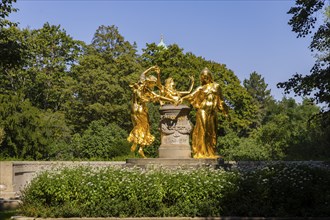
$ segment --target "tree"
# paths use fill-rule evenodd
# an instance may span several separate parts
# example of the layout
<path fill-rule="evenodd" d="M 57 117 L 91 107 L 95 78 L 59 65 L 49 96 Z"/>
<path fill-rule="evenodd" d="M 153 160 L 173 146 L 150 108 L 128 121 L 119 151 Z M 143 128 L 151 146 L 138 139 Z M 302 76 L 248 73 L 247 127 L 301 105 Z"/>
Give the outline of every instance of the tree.
<path fill-rule="evenodd" d="M 12 94 L 25 93 L 23 91 L 27 84 L 29 84 L 31 80 L 24 68 L 28 61 L 29 53 L 27 39 L 29 35 L 29 30 L 21 30 L 16 27 L 10 27 L 8 28 L 2 28 L 0 31 L 0 72 L 3 74 L 0 74 L 0 89 L 1 93 L 6 94 Z"/>
<path fill-rule="evenodd" d="M 57 34 L 61 32 L 58 27 L 47 24 L 40 30 L 18 29 L 17 24 L 4 19 L 12 12 L 18 11 L 11 6 L 14 1 L 8 0 L 3 0 L 0 4 L 0 110 L 0 128 L 1 134 L 0 157 L 13 157 L 23 159 L 48 159 L 56 157 L 61 149 L 57 145 L 60 143 L 68 143 L 70 139 L 70 128 L 66 125 L 63 112 L 53 112 L 59 104 L 58 99 L 50 105 L 43 105 L 51 102 L 45 95 L 40 98 L 39 94 L 45 93 L 43 85 L 46 81 L 40 80 L 41 73 L 46 70 L 51 79 L 50 82 L 56 84 L 56 80 L 63 76 L 53 77 L 55 71 L 51 72 L 47 67 L 51 67 L 54 62 L 61 60 L 64 56 L 69 56 L 77 50 L 64 51 L 58 52 L 59 47 L 68 47 L 65 35 Z M 62 83 L 55 85 L 63 92 L 65 87 Z M 67 68 L 70 64 L 67 59 L 61 67 Z M 46 55 L 52 53 L 52 57 Z M 54 94 L 53 90 L 49 92 Z M 48 87 L 52 89 L 55 87 Z"/>
<path fill-rule="evenodd" d="M 250 78 L 243 81 L 243 84 L 247 91 L 253 98 L 254 102 L 258 107 L 258 114 L 257 114 L 254 122 L 253 123 L 252 127 L 256 128 L 256 127 L 260 126 L 265 116 L 267 110 L 267 106 L 272 102 L 274 101 L 273 98 L 270 93 L 271 92 L 268 88 L 267 90 L 268 84 L 266 84 L 264 79 L 261 75 L 256 72 L 254 72 L 250 74 Z"/>
<path fill-rule="evenodd" d="M 136 52 L 136 44 L 132 45 L 121 36 L 116 26 L 100 26 L 95 33 L 92 44 L 87 46 L 84 54 L 79 60 L 79 64 L 73 67 L 71 71 L 71 75 L 75 81 L 75 85 L 73 86 L 74 96 L 66 107 L 70 123 L 74 125 L 77 132 L 81 132 L 87 128 L 90 122 L 102 119 L 109 123 L 115 123 L 121 127 L 128 131 L 131 124 L 130 117 L 130 102 L 131 96 L 129 84 L 135 81 L 133 78 L 138 75 L 141 69 Z"/>
<path fill-rule="evenodd" d="M 88 127 L 83 133 L 81 137 L 79 135 L 74 138 L 72 152 L 74 156 L 79 158 L 94 159 L 110 159 L 119 156 L 124 156 L 129 154 L 130 150 L 129 144 L 126 140 L 128 133 L 119 126 L 113 123 L 109 124 L 104 120 L 100 120 L 91 122 Z"/>
<path fill-rule="evenodd" d="M 281 101 L 275 102 L 273 108 L 268 109 L 268 114 L 264 123 L 259 127 L 251 132 L 249 137 L 245 138 L 238 138 L 236 134 L 232 132 L 218 140 L 223 147 L 220 152 L 228 160 L 289 160 L 321 160 L 329 157 L 329 150 L 330 142 L 328 134 L 329 130 L 322 128 L 319 120 L 310 120 L 314 115 L 318 113 L 320 109 L 308 99 L 304 99 L 301 104 L 297 103 L 293 98 L 283 98 Z"/>
<path fill-rule="evenodd" d="M 254 71 L 254 72 L 250 74 L 250 78 L 249 79 L 245 79 L 243 82 L 244 87 L 246 88 L 248 92 L 254 99 L 256 101 L 260 104 L 260 106 L 264 108 L 268 102 L 272 99 L 270 92 L 271 94 L 271 92 L 268 88 L 267 90 L 268 84 L 266 84 L 264 79 L 261 75 Z"/>
<path fill-rule="evenodd" d="M 26 48 L 25 42 L 20 32 L 17 27 L 17 23 L 12 22 L 6 19 L 10 13 L 18 11 L 17 9 L 12 7 L 13 2 L 16 2 L 16 0 L 3 0 L 0 4 L 0 71 L 7 74 L 10 69 L 17 68 L 22 65 L 23 61 L 23 54 Z"/>
<path fill-rule="evenodd" d="M 63 110 L 63 106 L 66 101 L 71 99 L 74 94 L 71 90 L 72 82 L 72 78 L 70 75 L 71 68 L 78 62 L 78 58 L 82 52 L 83 43 L 74 39 L 65 33 L 67 32 L 59 26 L 51 25 L 49 23 L 45 23 L 42 28 L 30 31 L 29 42 L 30 59 L 28 63 L 25 67 L 26 71 L 30 77 L 31 83 L 30 87 L 25 91 L 26 97 L 30 99 L 32 103 L 42 109 Z"/>
<path fill-rule="evenodd" d="M 278 83 L 278 88 L 284 88 L 286 93 L 293 91 L 298 95 L 311 96 L 316 102 L 325 104 L 327 108 L 324 114 L 330 121 L 329 111 L 330 105 L 330 21 L 328 16 L 325 20 L 324 23 L 319 26 L 315 33 L 311 32 L 315 27 L 317 19 L 317 12 L 323 9 L 325 4 L 325 0 L 296 0 L 296 6 L 291 8 L 287 13 L 293 15 L 288 23 L 291 25 L 293 32 L 297 33 L 297 37 L 305 37 L 309 35 L 312 35 L 310 46 L 311 51 L 317 53 L 317 58 L 315 63 L 309 74 L 304 76 L 298 73 L 286 82 Z M 328 5 L 325 12 L 329 11 L 329 7 Z M 325 13 L 327 17 L 330 13 Z"/>
<path fill-rule="evenodd" d="M 25 159 L 32 159 L 36 160 L 41 159 L 49 159 L 55 157 L 60 151 L 52 149 L 54 143 L 65 142 L 69 142 L 70 138 L 70 130 L 66 124 L 65 125 L 64 115 L 59 112 L 54 113 L 49 111 L 43 111 L 33 106 L 30 101 L 19 96 L 7 95 L 0 95 L 0 127 L 4 128 L 5 135 L 3 142 L 0 146 L 0 157 L 5 157 Z"/>
<path fill-rule="evenodd" d="M 302 103 L 298 104 L 293 98 L 284 98 L 281 101 L 277 103 L 271 114 L 267 116 L 267 123 L 258 130 L 256 137 L 262 145 L 267 147 L 271 155 L 271 159 L 295 159 L 293 160 L 301 159 L 305 160 L 321 158 L 323 159 L 328 153 L 322 155 L 320 152 L 323 152 L 329 146 L 329 142 L 325 140 L 326 132 L 320 130 L 320 124 L 315 124 L 316 120 L 311 120 L 321 109 L 308 99 L 304 99 Z M 323 140 L 323 143 L 322 143 L 318 140 Z"/>
<path fill-rule="evenodd" d="M 2 28 L 8 26 L 13 26 L 17 25 L 17 24 L 10 21 L 5 18 L 8 17 L 11 12 L 16 12 L 17 10 L 17 9 L 12 7 L 12 4 L 17 1 L 15 0 L 2 0 L 2 2 L 0 2 L 0 28 Z"/>
<path fill-rule="evenodd" d="M 6 39 L 0 38 L 0 43 L 2 40 L 7 42 L 5 48 L 8 52 L 4 53 L 5 58 L 0 60 L 0 70 L 4 73 L 0 75 L 0 90 L 5 94 L 24 94 L 23 97 L 29 99 L 34 106 L 43 109 L 61 110 L 63 104 L 74 94 L 69 90 L 73 80 L 69 75 L 70 69 L 77 61 L 77 59 L 81 52 L 82 43 L 74 40 L 62 29 L 58 26 L 51 25 L 47 23 L 40 29 L 33 30 L 25 29 L 21 30 L 16 27 L 11 27 L 3 30 L 0 34 L 6 33 Z"/>

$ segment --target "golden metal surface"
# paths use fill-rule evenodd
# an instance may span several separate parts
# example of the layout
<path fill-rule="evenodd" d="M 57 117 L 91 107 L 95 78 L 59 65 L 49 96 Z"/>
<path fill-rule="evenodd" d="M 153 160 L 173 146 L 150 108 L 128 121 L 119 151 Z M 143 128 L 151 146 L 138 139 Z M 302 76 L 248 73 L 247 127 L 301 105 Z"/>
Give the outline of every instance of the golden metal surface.
<path fill-rule="evenodd" d="M 219 84 L 213 81 L 212 73 L 205 67 L 201 72 L 200 77 L 201 85 L 197 88 L 190 94 L 182 98 L 182 100 L 187 100 L 197 109 L 196 116 L 196 124 L 195 124 L 192 136 L 192 150 L 194 158 L 217 158 L 219 157 L 216 152 L 216 142 L 217 116 L 217 112 L 220 111 L 226 116 L 228 115 L 228 108 L 224 101 L 222 93 Z"/>
<path fill-rule="evenodd" d="M 143 148 L 151 144 L 154 140 L 154 136 L 150 133 L 150 129 L 147 102 L 158 102 L 160 101 L 175 102 L 174 100 L 163 96 L 159 95 L 153 91 L 158 81 L 156 77 L 152 75 L 148 76 L 148 74 L 152 71 L 156 72 L 159 76 L 160 72 L 159 67 L 153 66 L 146 70 L 141 74 L 140 79 L 137 83 L 130 85 L 133 91 L 132 103 L 131 108 L 131 118 L 134 126 L 127 139 L 128 141 L 134 143 L 131 147 L 131 151 L 135 151 L 139 144 L 138 152 L 141 157 L 146 158 L 144 154 Z"/>
<path fill-rule="evenodd" d="M 184 95 L 188 95 L 192 91 L 194 83 L 194 79 L 193 76 L 190 76 L 191 82 L 192 82 L 190 87 L 188 91 L 178 91 L 175 89 L 175 85 L 174 81 L 172 77 L 167 78 L 165 81 L 165 86 L 162 86 L 160 82 L 160 80 L 158 77 L 158 83 L 160 90 L 160 94 L 163 96 L 175 101 L 177 105 L 180 101 L 180 98 L 186 96 Z M 166 100 L 165 102 L 160 102 L 161 105 L 166 104 Z"/>

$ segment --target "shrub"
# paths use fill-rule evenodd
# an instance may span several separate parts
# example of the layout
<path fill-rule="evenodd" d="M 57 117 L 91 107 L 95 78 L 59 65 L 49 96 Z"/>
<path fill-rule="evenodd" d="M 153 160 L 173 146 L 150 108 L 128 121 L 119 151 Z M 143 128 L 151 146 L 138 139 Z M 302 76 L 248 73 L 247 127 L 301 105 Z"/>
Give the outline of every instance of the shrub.
<path fill-rule="evenodd" d="M 131 216 L 135 217 L 150 216 L 216 216 L 221 215 L 220 202 L 226 189 L 231 187 L 234 183 L 228 181 L 236 174 L 219 170 L 208 169 L 188 170 L 178 170 L 172 171 L 163 169 L 146 171 L 133 168 L 115 168 L 111 167 L 107 168 L 94 169 L 86 167 L 73 168 L 75 169 L 64 168 L 63 170 L 54 172 L 47 171 L 41 174 L 30 183 L 22 193 L 22 202 L 21 211 L 25 216 L 54 217 L 120 217 Z"/>
<path fill-rule="evenodd" d="M 310 216 L 319 217 L 330 216 L 329 204 L 330 198 L 330 170 L 297 166 L 271 165 L 257 170 L 240 172 L 236 171 L 228 171 L 203 168 L 191 170 L 179 169 L 175 170 L 155 169 L 144 170 L 136 168 L 117 168 L 113 167 L 94 169 L 89 167 L 67 168 L 53 172 L 47 171 L 42 173 L 29 184 L 22 192 L 22 203 L 20 210 L 23 215 L 37 217 L 146 217 L 187 216 L 193 217 L 198 216 L 277 216 L 284 217 L 299 216 L 306 217 Z"/>
<path fill-rule="evenodd" d="M 305 165 L 299 165 L 277 164 L 268 166 L 255 170 L 249 170 L 240 174 L 241 177 L 237 183 L 238 190 L 229 192 L 228 196 L 223 201 L 226 205 L 223 210 L 227 215 L 244 216 L 263 216 L 268 217 L 273 216 L 286 217 L 329 216 L 330 212 L 330 190 L 329 186 L 330 182 L 330 171 L 327 169 L 309 167 Z"/>
<path fill-rule="evenodd" d="M 105 121 L 100 120 L 91 122 L 87 130 L 81 136 L 76 134 L 73 138 L 74 158 L 99 159 L 110 159 L 115 157 L 129 154 L 129 144 L 126 140 L 128 135 L 126 131 L 125 131 L 117 125 L 113 123 L 107 125 Z"/>
<path fill-rule="evenodd" d="M 233 132 L 229 132 L 226 136 L 218 137 L 218 142 L 220 146 L 219 154 L 224 156 L 228 160 L 245 160 L 254 161 L 271 160 L 271 151 L 261 143 L 255 138 L 255 134 L 252 135 L 252 137 L 244 138 L 245 137 L 240 138 Z"/>

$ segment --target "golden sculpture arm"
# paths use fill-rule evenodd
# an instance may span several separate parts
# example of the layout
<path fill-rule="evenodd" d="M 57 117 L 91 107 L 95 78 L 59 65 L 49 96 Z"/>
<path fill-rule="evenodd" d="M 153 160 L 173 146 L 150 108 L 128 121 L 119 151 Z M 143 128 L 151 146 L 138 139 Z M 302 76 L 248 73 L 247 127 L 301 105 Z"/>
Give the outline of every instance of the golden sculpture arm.
<path fill-rule="evenodd" d="M 190 80 L 191 80 L 191 84 L 189 90 L 187 91 L 178 92 L 182 95 L 187 95 L 191 93 L 194 85 L 194 77 L 193 76 L 189 76 Z"/>
<path fill-rule="evenodd" d="M 187 95 L 182 97 L 182 101 L 185 100 L 190 101 L 188 102 L 193 102 L 198 92 L 200 92 L 201 89 L 202 91 L 202 86 L 198 86 L 200 87 L 197 87 L 194 91 Z"/>
<path fill-rule="evenodd" d="M 176 103 L 177 101 L 173 99 L 158 95 L 158 97 L 157 98 L 161 101 L 167 101 L 172 103 L 176 105 L 178 105 Z"/>
<path fill-rule="evenodd" d="M 150 71 L 151 72 L 153 69 L 159 76 L 160 70 L 158 66 L 153 66 L 149 68 L 143 72 L 140 76 L 140 81 L 144 81 L 146 78 L 146 77 Z"/>
<path fill-rule="evenodd" d="M 157 74 L 157 80 L 156 85 L 159 89 L 160 91 L 161 89 L 161 93 L 165 91 L 162 90 L 164 90 L 164 86 L 161 84 L 160 73 L 160 68 L 157 66 L 154 67 L 156 68 L 155 71 Z"/>
<path fill-rule="evenodd" d="M 221 110 L 222 114 L 223 112 L 225 116 L 228 116 L 229 112 L 229 108 L 224 101 L 224 99 L 221 88 L 219 86 L 218 89 L 218 95 L 220 100 L 218 104 L 218 108 L 220 112 Z"/>

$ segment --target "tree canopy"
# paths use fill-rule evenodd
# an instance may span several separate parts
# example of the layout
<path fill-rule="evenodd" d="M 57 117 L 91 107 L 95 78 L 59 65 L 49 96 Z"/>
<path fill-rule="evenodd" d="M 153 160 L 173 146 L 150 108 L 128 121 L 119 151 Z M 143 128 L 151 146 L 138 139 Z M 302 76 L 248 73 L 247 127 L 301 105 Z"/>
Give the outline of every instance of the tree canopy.
<path fill-rule="evenodd" d="M 118 157 L 133 157 L 129 153 L 129 145 L 126 138 L 133 126 L 130 118 L 131 84 L 137 82 L 142 71 L 151 66 L 156 65 L 161 69 L 160 79 L 163 83 L 169 77 L 173 77 L 177 91 L 187 91 L 190 85 L 189 76 L 195 77 L 195 87 L 199 86 L 200 71 L 207 66 L 213 74 L 213 78 L 222 87 L 225 100 L 229 108 L 230 121 L 218 113 L 218 145 L 220 153 L 228 159 L 268 160 L 273 159 L 304 159 L 329 157 L 329 127 L 321 127 L 323 120 L 314 116 L 321 111 L 311 100 L 305 99 L 301 105 L 293 99 L 284 98 L 280 101 L 275 101 L 271 95 L 264 78 L 256 72 L 251 73 L 249 78 L 241 82 L 232 70 L 228 69 L 226 65 L 197 56 L 191 52 L 186 52 L 175 43 L 165 48 L 152 43 L 147 44 L 142 50 L 142 54 L 138 54 L 137 45 L 126 40 L 115 25 L 98 27 L 90 44 L 76 40 L 69 35 L 58 25 L 53 25 L 46 22 L 40 29 L 22 29 L 6 19 L 10 13 L 17 11 L 12 6 L 13 1 L 7 0 L 0 4 L 0 159 L 12 158 L 37 160 L 66 159 L 104 159 L 108 160 Z M 286 86 L 287 92 L 292 88 L 307 94 L 317 87 L 314 99 L 320 102 L 328 103 L 329 86 L 328 81 L 329 56 L 322 56 L 318 59 L 312 81 L 294 80 L 279 85 Z M 159 104 L 148 104 L 152 134 L 156 136 L 156 141 L 145 150 L 148 156 L 155 157 L 160 144 L 159 123 Z M 328 22 L 315 36 L 311 47 L 324 54 L 328 55 Z M 299 7 L 308 9 L 307 18 L 296 21 L 307 25 L 305 29 L 298 26 L 294 29 L 305 35 L 309 33 L 302 32 L 315 20 L 308 20 L 309 13 L 320 9 L 318 4 L 312 9 L 300 2 L 296 9 L 291 13 L 299 13 Z M 195 112 L 191 111 L 190 119 L 195 124 Z"/>

